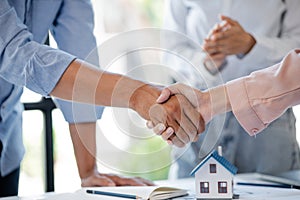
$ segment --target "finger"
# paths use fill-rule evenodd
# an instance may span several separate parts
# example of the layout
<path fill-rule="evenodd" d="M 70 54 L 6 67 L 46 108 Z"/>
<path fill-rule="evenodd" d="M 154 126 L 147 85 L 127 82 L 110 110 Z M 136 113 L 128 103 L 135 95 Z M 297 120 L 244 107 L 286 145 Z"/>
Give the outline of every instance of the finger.
<path fill-rule="evenodd" d="M 171 139 L 168 139 L 167 142 L 169 145 L 174 145 Z"/>
<path fill-rule="evenodd" d="M 163 123 L 159 123 L 153 128 L 153 132 L 158 135 L 161 135 L 164 131 L 166 128 L 166 127 Z"/>
<path fill-rule="evenodd" d="M 172 143 L 171 144 L 181 148 L 182 147 L 186 146 L 185 145 L 177 136 L 174 136 L 171 140 Z"/>
<path fill-rule="evenodd" d="M 153 129 L 154 127 L 154 125 L 152 121 L 148 121 L 147 120 L 146 125 L 148 129 Z"/>
<path fill-rule="evenodd" d="M 168 140 L 166 140 L 169 145 L 174 145 L 172 141 L 173 138 L 176 137 L 175 133 L 171 135 Z"/>
<path fill-rule="evenodd" d="M 146 184 L 140 181 L 136 180 L 133 178 L 127 178 L 115 175 L 105 175 L 108 177 L 112 180 L 113 180 L 116 185 L 119 186 L 146 186 Z"/>
<path fill-rule="evenodd" d="M 210 55 L 211 56 L 215 54 L 217 54 L 221 53 L 219 47 L 217 46 L 213 47 L 210 47 L 205 49 L 206 53 Z"/>
<path fill-rule="evenodd" d="M 168 121 L 168 126 L 172 128 L 176 134 L 176 136 L 180 142 L 181 143 L 185 144 L 189 142 L 189 138 L 187 134 L 183 129 L 177 122 L 176 119 L 173 119 Z M 177 143 L 177 140 L 176 141 Z"/>
<path fill-rule="evenodd" d="M 154 128 L 153 127 L 153 131 L 157 134 L 159 134 L 166 128 L 167 124 L 166 121 L 168 116 L 165 109 L 164 108 L 162 104 L 155 104 L 150 108 L 149 113 L 150 119 Z M 162 125 L 159 125 L 160 124 Z"/>
<path fill-rule="evenodd" d="M 169 86 L 165 89 L 169 89 L 167 90 L 172 94 L 178 94 L 180 92 L 180 88 L 185 84 L 177 83 L 176 83 L 174 84 Z"/>
<path fill-rule="evenodd" d="M 218 32 L 220 28 L 219 24 L 215 24 L 214 26 L 209 32 L 207 36 L 208 39 L 210 39 L 210 38 L 214 33 Z"/>
<path fill-rule="evenodd" d="M 173 94 L 171 92 L 168 88 L 164 88 L 161 93 L 157 100 L 156 99 L 157 103 L 162 103 L 168 100 L 171 95 Z"/>
<path fill-rule="evenodd" d="M 174 130 L 170 127 L 168 127 L 161 135 L 162 139 L 166 141 L 169 139 L 171 139 L 172 134 L 173 136 Z"/>
<path fill-rule="evenodd" d="M 204 44 L 202 48 L 203 48 L 204 51 L 210 55 L 219 54 L 217 53 L 222 53 L 221 50 L 222 46 L 225 44 L 226 40 L 226 39 L 224 40 L 210 41 Z"/>
<path fill-rule="evenodd" d="M 222 32 L 218 32 L 214 34 L 211 36 L 211 40 L 216 42 L 216 45 L 219 45 L 217 42 L 222 39 L 226 38 L 227 36 L 228 35 L 224 33 L 227 33 L 224 31 L 220 31 Z"/>
<path fill-rule="evenodd" d="M 232 38 L 234 35 L 234 29 L 228 29 L 228 30 L 220 32 L 217 33 L 212 36 L 212 38 L 207 44 L 212 47 L 228 45 L 230 45 L 230 43 L 233 38 Z"/>
<path fill-rule="evenodd" d="M 189 99 L 190 98 L 186 98 L 183 97 L 179 98 L 182 111 L 179 119 L 177 115 L 177 122 L 184 130 L 188 135 L 190 137 L 190 141 L 192 141 L 197 134 L 203 132 L 205 127 L 205 123 L 201 115 L 196 108 L 200 107 L 199 102 L 195 105 L 190 104 Z M 177 131 L 175 129 L 175 131 L 177 134 L 178 135 Z"/>
<path fill-rule="evenodd" d="M 199 112 L 194 108 L 191 106 L 187 104 L 183 109 L 184 114 L 185 114 L 192 123 L 193 124 L 195 129 L 196 129 L 195 133 L 192 132 L 193 138 L 190 140 L 192 141 L 196 135 L 202 133 L 205 129 L 205 122 L 203 118 Z M 199 107 L 198 105 L 197 107 Z M 194 131 L 193 129 L 192 131 Z"/>
<path fill-rule="evenodd" d="M 174 133 L 176 133 L 176 137 L 184 144 L 186 144 L 190 142 L 190 140 L 187 132 L 181 127 L 179 127 L 177 131 Z"/>
<path fill-rule="evenodd" d="M 235 20 L 234 20 L 231 18 L 227 16 L 223 15 L 221 15 L 220 18 L 221 20 L 225 20 L 227 22 L 231 25 L 235 25 L 239 23 Z"/>
<path fill-rule="evenodd" d="M 199 138 L 199 134 L 197 135 L 196 136 L 193 141 L 193 142 L 197 142 Z"/>
<path fill-rule="evenodd" d="M 181 83 L 178 83 L 170 86 L 168 86 L 168 88 L 172 94 L 181 94 L 187 98 L 192 104 L 193 106 L 197 106 L 198 104 L 197 92 L 201 92 L 189 86 Z"/>
<path fill-rule="evenodd" d="M 231 26 L 227 21 L 222 20 L 220 23 L 220 32 L 228 30 Z"/>
<path fill-rule="evenodd" d="M 204 47 L 204 50 L 211 56 L 218 54 L 222 54 L 227 55 L 228 53 L 228 48 L 231 48 L 232 44 L 231 45 L 231 40 L 230 38 L 226 38 L 221 40 L 220 40 L 214 44 L 208 47 Z"/>
<path fill-rule="evenodd" d="M 182 130 L 178 132 L 176 132 L 176 134 L 179 138 L 180 139 L 186 144 L 190 142 L 194 139 L 198 132 L 198 131 L 196 127 L 184 113 L 183 111 L 181 119 L 180 118 L 177 122 L 180 126 Z M 199 122 L 195 122 L 197 126 L 198 123 Z M 199 112 L 198 115 L 199 117 Z"/>
<path fill-rule="evenodd" d="M 205 50 L 208 48 L 217 46 L 216 42 L 211 40 L 206 40 L 203 45 L 202 48 Z"/>
<path fill-rule="evenodd" d="M 91 176 L 82 180 L 81 186 L 84 187 L 102 186 L 100 187 L 104 186 L 116 186 L 116 185 L 113 180 L 112 180 L 109 178 L 105 176 L 99 175 L 95 176 Z"/>
<path fill-rule="evenodd" d="M 204 60 L 204 62 L 203 62 L 208 69 L 212 71 L 218 71 L 218 68 L 225 62 L 226 56 L 222 53 L 216 53 L 218 54 L 213 54 L 209 56 L 207 56 Z"/>

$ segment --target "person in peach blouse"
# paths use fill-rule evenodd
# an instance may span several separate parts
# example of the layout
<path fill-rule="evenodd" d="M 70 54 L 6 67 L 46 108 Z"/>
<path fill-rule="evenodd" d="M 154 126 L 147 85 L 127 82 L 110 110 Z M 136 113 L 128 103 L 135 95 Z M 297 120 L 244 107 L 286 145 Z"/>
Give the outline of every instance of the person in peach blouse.
<path fill-rule="evenodd" d="M 255 71 L 274 65 L 282 60 L 286 54 L 293 49 L 300 47 L 300 22 L 296 17 L 299 13 L 300 2 L 291 0 L 267 0 L 262 2 L 258 0 L 228 1 L 215 0 L 211 1 L 166 0 L 166 7 L 164 28 L 178 32 L 191 39 L 199 48 L 195 47 L 188 42 L 177 40 L 169 40 L 170 45 L 175 49 L 179 49 L 189 62 L 193 63 L 193 66 L 178 59 L 167 58 L 168 64 L 176 72 L 175 81 L 185 83 L 202 91 L 250 74 Z M 287 109 L 285 113 L 263 130 L 263 134 L 258 135 L 256 139 L 250 138 L 231 111 L 213 118 L 206 126 L 206 131 L 201 135 L 196 143 L 191 143 L 191 148 L 185 149 L 174 148 L 172 154 L 176 160 L 170 174 L 179 178 L 189 177 L 190 171 L 215 147 L 219 145 L 223 146 L 223 156 L 229 161 L 238 167 L 240 173 L 254 172 L 265 173 L 273 173 L 296 169 L 300 169 L 300 151 L 296 136 L 295 118 L 292 109 Z M 278 160 L 281 160 L 282 165 L 277 165 Z M 242 103 L 243 96 L 237 99 Z M 178 144 L 173 142 L 176 147 Z"/>
<path fill-rule="evenodd" d="M 273 121 L 279 117 L 290 107 L 300 104 L 300 81 L 299 77 L 300 71 L 300 49 L 295 49 L 287 54 L 283 60 L 279 63 L 267 68 L 253 72 L 248 76 L 243 77 L 230 81 L 225 84 L 203 91 L 191 87 L 181 83 L 175 84 L 165 88 L 156 102 L 162 103 L 166 102 L 172 95 L 181 94 L 187 98 L 201 114 L 206 123 L 219 114 L 232 111 L 243 128 L 247 131 L 250 136 L 254 136 L 267 127 Z M 156 125 L 153 130 L 171 143 L 174 135 L 172 131 L 166 131 L 171 128 L 168 128 L 164 131 L 160 131 Z"/>

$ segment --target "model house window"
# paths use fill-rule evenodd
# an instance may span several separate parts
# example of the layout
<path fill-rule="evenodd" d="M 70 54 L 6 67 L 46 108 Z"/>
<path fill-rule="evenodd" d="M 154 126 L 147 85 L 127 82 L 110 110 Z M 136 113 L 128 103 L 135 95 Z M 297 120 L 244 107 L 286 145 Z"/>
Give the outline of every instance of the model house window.
<path fill-rule="evenodd" d="M 210 173 L 216 173 L 216 164 L 210 164 Z"/>
<path fill-rule="evenodd" d="M 200 193 L 209 193 L 209 183 L 207 182 L 200 182 Z"/>
<path fill-rule="evenodd" d="M 227 193 L 227 182 L 218 182 L 218 192 L 221 193 Z"/>

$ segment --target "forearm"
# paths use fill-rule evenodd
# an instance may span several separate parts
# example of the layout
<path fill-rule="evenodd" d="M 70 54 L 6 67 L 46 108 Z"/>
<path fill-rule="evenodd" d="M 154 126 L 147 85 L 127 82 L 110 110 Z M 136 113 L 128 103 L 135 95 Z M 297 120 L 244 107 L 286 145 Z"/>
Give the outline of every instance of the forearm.
<path fill-rule="evenodd" d="M 95 139 L 96 123 L 94 122 L 90 123 L 69 124 L 69 128 L 72 141 L 76 160 L 79 174 L 80 178 L 83 179 L 91 175 L 97 170 L 96 159 L 96 137 Z"/>
<path fill-rule="evenodd" d="M 144 119 L 149 119 L 149 110 L 152 105 L 155 104 L 156 100 L 160 93 L 160 88 L 151 85 L 125 76 L 102 71 L 94 68 L 89 64 L 75 59 L 66 70 L 61 78 L 51 93 L 51 95 L 68 100 L 105 106 L 122 107 L 131 108 L 139 113 Z"/>

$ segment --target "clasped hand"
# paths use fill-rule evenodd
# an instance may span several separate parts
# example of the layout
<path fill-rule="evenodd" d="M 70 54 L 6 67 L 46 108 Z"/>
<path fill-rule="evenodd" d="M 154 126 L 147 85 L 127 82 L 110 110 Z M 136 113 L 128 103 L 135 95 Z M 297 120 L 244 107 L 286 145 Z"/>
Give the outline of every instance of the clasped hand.
<path fill-rule="evenodd" d="M 148 120 L 147 126 L 154 129 L 153 130 L 156 134 L 161 135 L 164 140 L 179 147 L 183 147 L 190 142 L 197 141 L 199 134 L 205 130 L 205 123 L 211 119 L 210 104 L 210 97 L 205 93 L 182 84 L 176 84 L 163 89 L 150 85 L 146 85 L 136 91 L 132 97 L 133 104 L 131 107 L 139 113 L 144 119 Z"/>
<path fill-rule="evenodd" d="M 167 97 L 167 99 L 163 102 L 157 102 L 157 100 L 160 95 L 163 89 L 152 85 L 146 84 L 135 91 L 131 97 L 130 101 L 131 103 L 130 107 L 139 113 L 140 116 L 149 121 L 152 121 L 147 125 L 151 124 L 155 128 L 155 132 L 159 133 L 165 130 L 166 134 L 162 134 L 163 139 L 167 140 L 168 142 L 180 147 L 184 146 L 191 141 L 195 141 L 198 139 L 198 135 L 204 131 L 205 124 L 203 119 L 200 113 L 196 110 L 194 105 L 184 96 L 180 94 L 176 94 Z"/>
<path fill-rule="evenodd" d="M 202 49 L 207 52 L 208 56 L 204 61 L 204 63 L 210 71 L 213 68 L 209 66 L 216 66 L 217 69 L 221 67 L 225 62 L 226 56 L 233 55 L 245 55 L 250 52 L 252 48 L 256 42 L 252 35 L 245 31 L 238 21 L 236 21 L 226 16 L 221 15 L 219 19 L 223 22 L 215 25 L 211 30 L 205 39 L 204 38 Z"/>

